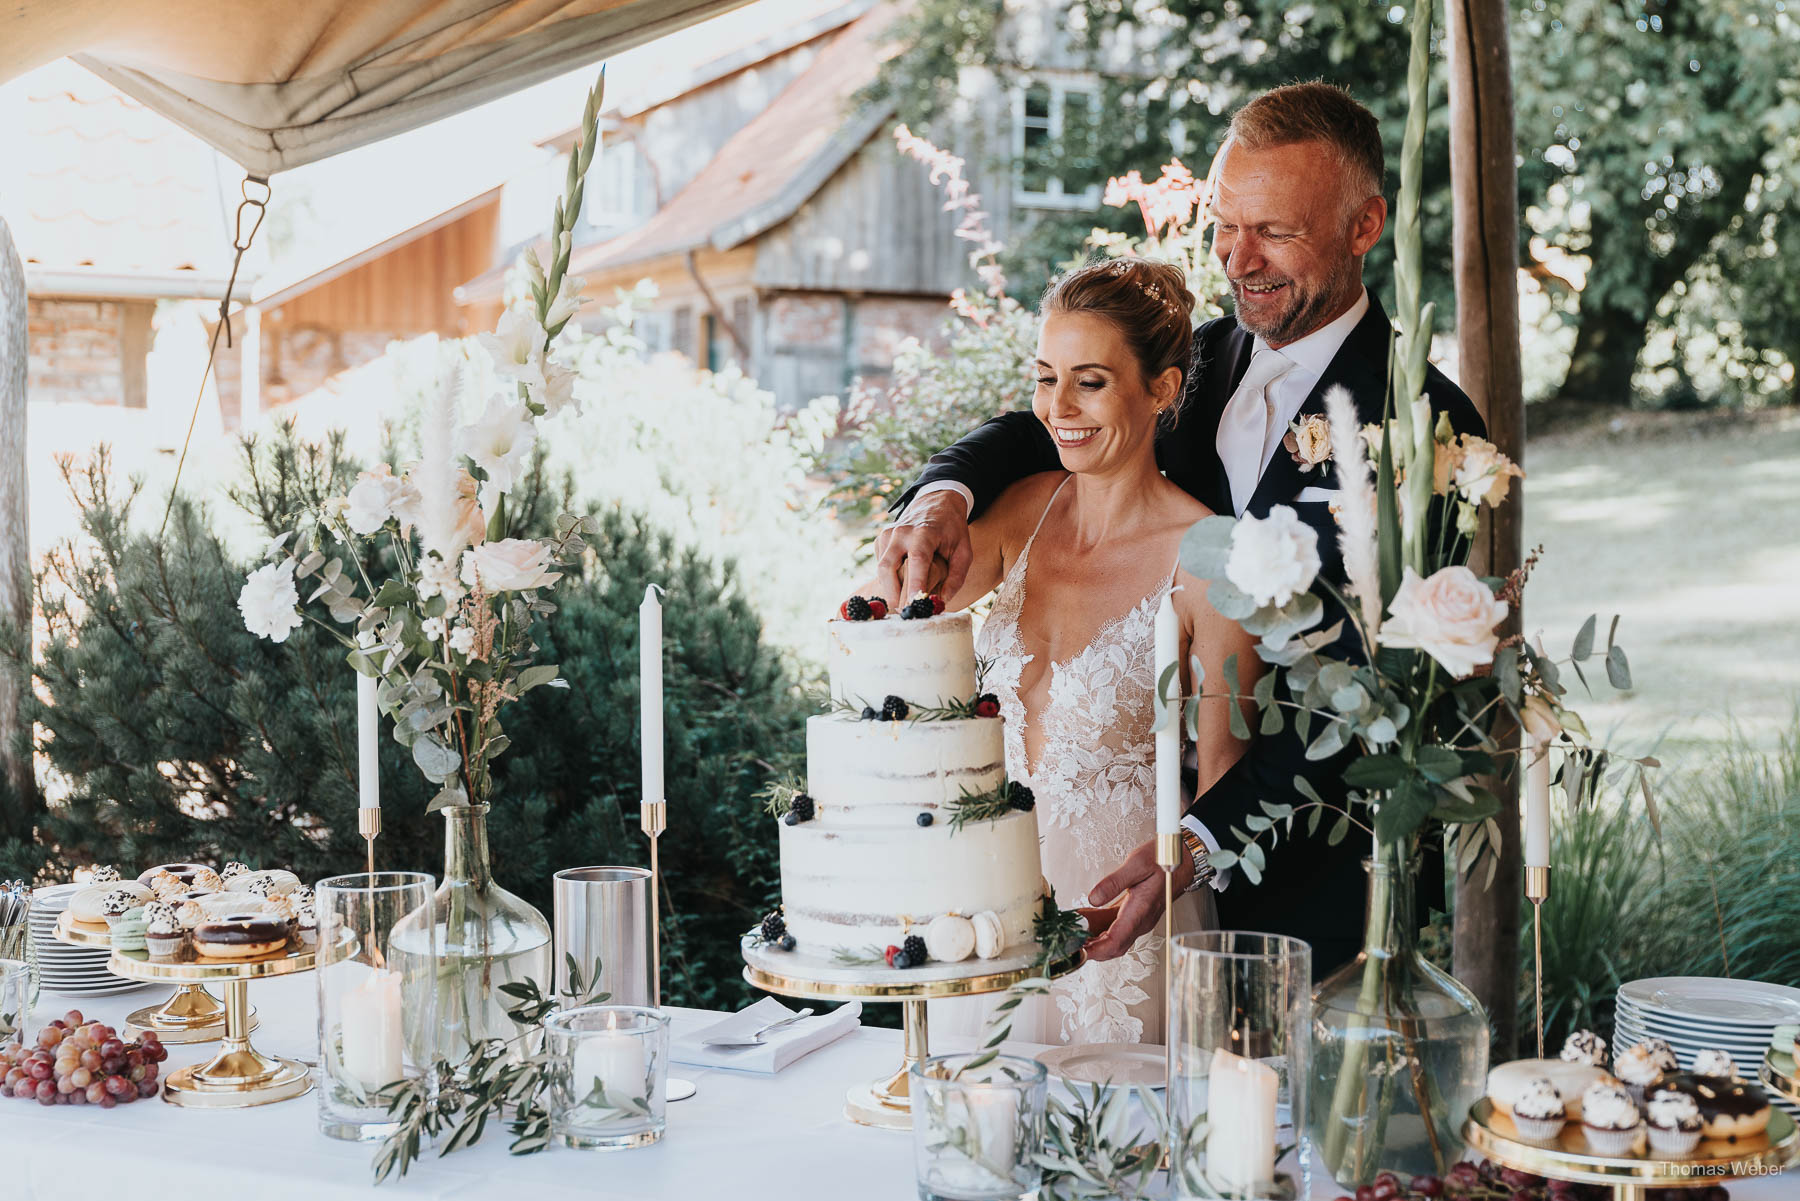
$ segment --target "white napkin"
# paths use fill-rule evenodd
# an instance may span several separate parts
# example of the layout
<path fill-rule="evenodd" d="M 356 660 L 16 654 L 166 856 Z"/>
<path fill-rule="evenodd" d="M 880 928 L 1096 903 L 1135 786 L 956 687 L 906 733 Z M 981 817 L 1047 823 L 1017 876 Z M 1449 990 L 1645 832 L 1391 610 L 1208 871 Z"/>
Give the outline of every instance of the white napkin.
<path fill-rule="evenodd" d="M 811 1017 L 767 1034 L 762 1045 L 737 1049 L 704 1047 L 706 1039 L 733 1036 L 747 1038 L 762 1026 L 792 1016 L 794 1011 L 772 997 L 765 997 L 746 1009 L 719 1022 L 671 1042 L 671 1060 L 680 1064 L 731 1069 L 764 1074 L 774 1074 L 806 1055 L 841 1038 L 860 1026 L 860 1001 L 844 1005 L 830 1013 Z"/>

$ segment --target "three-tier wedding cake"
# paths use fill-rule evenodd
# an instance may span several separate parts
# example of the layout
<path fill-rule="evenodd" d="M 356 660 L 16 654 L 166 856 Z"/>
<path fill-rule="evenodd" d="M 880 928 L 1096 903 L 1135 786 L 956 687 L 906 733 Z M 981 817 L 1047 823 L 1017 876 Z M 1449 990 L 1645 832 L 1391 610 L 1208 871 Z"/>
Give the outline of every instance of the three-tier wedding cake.
<path fill-rule="evenodd" d="M 752 938 L 774 969 L 786 959 L 816 976 L 823 965 L 858 975 L 912 968 L 936 978 L 981 974 L 1036 951 L 1032 926 L 1045 894 L 1031 794 L 1006 780 L 1002 724 L 994 699 L 981 693 L 968 613 L 830 621 L 827 642 L 831 711 L 808 719 L 806 791 L 791 798 L 779 825 L 782 906 L 776 939 Z"/>

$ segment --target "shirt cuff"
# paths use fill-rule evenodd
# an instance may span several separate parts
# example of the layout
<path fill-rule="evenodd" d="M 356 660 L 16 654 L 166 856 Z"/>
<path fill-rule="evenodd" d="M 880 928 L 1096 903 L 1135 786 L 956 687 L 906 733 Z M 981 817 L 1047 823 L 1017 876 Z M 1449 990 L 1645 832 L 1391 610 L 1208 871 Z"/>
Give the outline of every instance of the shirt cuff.
<path fill-rule="evenodd" d="M 967 507 L 967 513 L 972 514 L 974 503 L 973 493 L 968 487 L 956 481 L 944 479 L 922 484 L 907 507 L 909 509 L 928 494 L 950 491 L 962 497 Z M 902 511 L 893 524 L 899 524 L 905 521 L 906 511 Z"/>
<path fill-rule="evenodd" d="M 1181 825 L 1193 833 L 1207 848 L 1210 853 L 1218 853 L 1221 849 L 1220 844 L 1205 825 L 1194 816 L 1189 815 L 1182 818 Z M 1216 873 L 1210 884 L 1217 891 L 1222 891 L 1229 885 L 1230 869 Z"/>

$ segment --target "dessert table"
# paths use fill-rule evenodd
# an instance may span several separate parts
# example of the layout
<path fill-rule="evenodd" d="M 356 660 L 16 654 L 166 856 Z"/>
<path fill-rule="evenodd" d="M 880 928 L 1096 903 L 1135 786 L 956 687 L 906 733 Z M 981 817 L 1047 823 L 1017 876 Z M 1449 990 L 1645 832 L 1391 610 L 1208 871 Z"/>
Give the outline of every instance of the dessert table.
<path fill-rule="evenodd" d="M 674 1201 L 729 1195 L 735 1201 L 909 1201 L 916 1196 L 910 1138 L 852 1124 L 843 1117 L 846 1086 L 889 1069 L 900 1056 L 900 1031 L 864 1027 L 771 1077 L 682 1066 L 679 1073 L 698 1082 L 698 1096 L 670 1107 L 667 1134 L 654 1148 L 606 1154 L 555 1148 L 523 1158 L 506 1154 L 507 1131 L 492 1126 L 481 1145 L 440 1158 L 428 1150 L 405 1178 L 371 1186 L 372 1146 L 338 1142 L 317 1134 L 314 1096 L 242 1110 L 192 1110 L 149 1100 L 109 1110 L 0 1099 L 0 1195 L 11 1201 L 80 1201 L 148 1185 L 159 1194 L 181 1184 L 209 1195 L 255 1197 L 259 1201 L 330 1201 L 381 1196 L 473 1200 L 513 1195 L 524 1201 Z M 270 1054 L 316 1061 L 316 992 L 310 975 L 260 982 L 256 999 L 263 1020 L 257 1043 Z M 33 1029 L 71 1007 L 116 1025 L 144 1000 L 139 992 L 101 999 L 70 999 L 46 991 L 31 1021 Z M 1731 1183 L 1732 1201 L 1789 1201 L 1800 1193 L 1800 1173 Z M 213 1050 L 205 1043 L 171 1047 L 163 1073 L 206 1059 Z M 673 1033 L 677 1038 L 721 1017 L 710 1011 L 676 1009 Z M 1314 1198 L 1333 1198 L 1339 1191 L 1321 1180 Z"/>

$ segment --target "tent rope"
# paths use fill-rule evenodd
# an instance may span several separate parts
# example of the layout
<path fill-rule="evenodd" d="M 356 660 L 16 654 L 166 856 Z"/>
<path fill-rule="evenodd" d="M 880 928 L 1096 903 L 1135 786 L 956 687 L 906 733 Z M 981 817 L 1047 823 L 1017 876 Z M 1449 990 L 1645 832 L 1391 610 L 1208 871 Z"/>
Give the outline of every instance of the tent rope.
<path fill-rule="evenodd" d="M 219 318 L 210 341 L 208 358 L 204 368 L 178 462 L 158 538 L 163 536 L 177 496 L 179 483 L 207 385 L 214 368 L 220 335 L 224 335 L 228 349 L 232 346 L 230 327 L 230 306 L 241 264 L 263 222 L 272 190 L 266 177 L 247 175 L 240 185 L 241 202 L 236 211 L 233 246 L 235 252 L 230 272 L 219 307 Z"/>

